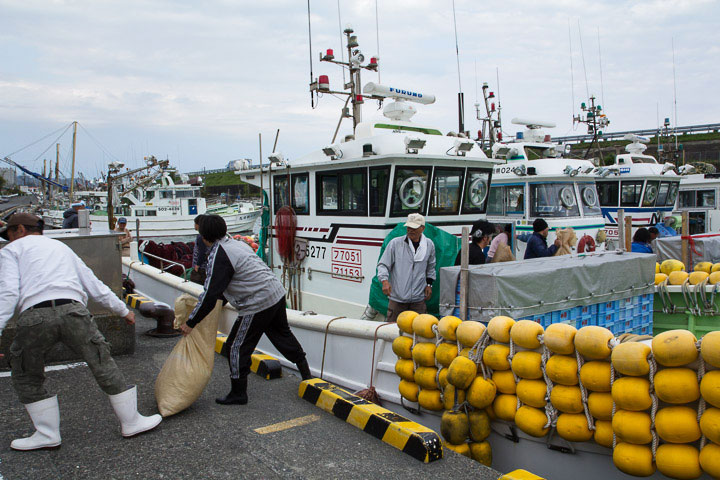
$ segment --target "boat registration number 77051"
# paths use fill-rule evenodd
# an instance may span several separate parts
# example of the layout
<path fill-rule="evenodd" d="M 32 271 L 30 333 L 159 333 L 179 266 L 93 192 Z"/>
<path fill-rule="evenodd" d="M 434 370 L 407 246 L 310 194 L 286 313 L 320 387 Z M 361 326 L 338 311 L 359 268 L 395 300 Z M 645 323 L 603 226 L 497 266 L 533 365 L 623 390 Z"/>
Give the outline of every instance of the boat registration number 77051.
<path fill-rule="evenodd" d="M 332 247 L 331 252 L 332 270 L 333 278 L 337 278 L 343 280 L 357 282 L 362 282 L 362 253 L 360 249 L 355 249 Z"/>

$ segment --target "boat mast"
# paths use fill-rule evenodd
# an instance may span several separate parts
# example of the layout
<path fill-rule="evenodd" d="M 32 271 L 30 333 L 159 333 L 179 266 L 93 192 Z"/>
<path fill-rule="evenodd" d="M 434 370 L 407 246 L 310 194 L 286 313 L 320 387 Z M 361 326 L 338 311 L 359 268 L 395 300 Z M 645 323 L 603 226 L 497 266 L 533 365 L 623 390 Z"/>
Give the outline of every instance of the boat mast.
<path fill-rule="evenodd" d="M 77 121 L 74 121 L 73 124 L 72 150 L 72 158 L 71 177 L 71 181 L 69 193 L 69 199 L 72 204 L 73 199 L 74 189 L 74 183 L 75 163 L 76 143 L 77 125 Z"/>

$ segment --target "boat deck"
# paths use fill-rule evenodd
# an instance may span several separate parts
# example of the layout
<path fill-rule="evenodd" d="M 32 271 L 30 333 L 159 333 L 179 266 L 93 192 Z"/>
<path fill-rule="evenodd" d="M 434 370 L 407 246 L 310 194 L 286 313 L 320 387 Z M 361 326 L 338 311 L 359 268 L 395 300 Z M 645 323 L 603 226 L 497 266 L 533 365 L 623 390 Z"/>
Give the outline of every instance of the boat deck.
<path fill-rule="evenodd" d="M 46 385 L 49 391 L 58 394 L 61 413 L 62 448 L 51 451 L 17 452 L 10 449 L 10 440 L 32 433 L 31 422 L 11 387 L 11 381 L 8 370 L 0 371 L 0 478 L 4 480 L 73 478 L 78 479 L 194 478 L 213 479 L 240 478 L 449 478 L 497 479 L 501 474 L 446 449 L 442 460 L 425 464 L 340 420 L 298 397 L 299 378 L 286 371 L 283 378 L 268 381 L 256 375 L 250 374 L 248 389 L 250 400 L 247 406 L 221 406 L 214 402 L 214 397 L 226 394 L 229 387 L 227 359 L 217 354 L 212 378 L 202 395 L 189 409 L 167 419 L 155 430 L 131 439 L 121 437 L 118 424 L 107 399 L 84 364 L 70 364 L 71 368 L 48 371 Z M 158 412 L 154 397 L 154 381 L 177 338 L 162 339 L 146 336 L 144 332 L 156 326 L 155 322 L 138 315 L 136 329 L 137 341 L 135 355 L 115 357 L 129 384 L 137 383 L 139 411 L 145 414 Z M 298 426 L 260 434 L 254 430 L 295 419 Z M 4 361 L 0 359 L 0 368 L 6 368 Z"/>

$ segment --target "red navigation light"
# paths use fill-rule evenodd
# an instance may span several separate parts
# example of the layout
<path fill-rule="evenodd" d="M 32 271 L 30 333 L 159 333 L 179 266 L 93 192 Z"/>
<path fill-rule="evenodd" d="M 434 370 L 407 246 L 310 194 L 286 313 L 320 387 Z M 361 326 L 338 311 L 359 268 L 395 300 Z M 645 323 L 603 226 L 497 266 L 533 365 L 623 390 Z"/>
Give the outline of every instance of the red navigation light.
<path fill-rule="evenodd" d="M 491 103 L 491 111 L 495 112 L 494 111 L 496 110 L 495 103 Z"/>
<path fill-rule="evenodd" d="M 324 56 L 323 60 L 330 60 L 334 59 L 334 54 L 333 49 L 327 49 L 325 57 Z"/>
<path fill-rule="evenodd" d="M 318 82 L 319 86 L 319 90 L 324 91 L 328 91 L 329 89 L 329 77 L 326 75 L 320 75 L 319 78 Z"/>
<path fill-rule="evenodd" d="M 497 139 L 498 141 L 502 141 L 502 132 L 498 131 L 497 134 Z"/>
<path fill-rule="evenodd" d="M 364 103 L 363 98 L 363 96 L 361 95 L 356 95 L 356 103 Z"/>
<path fill-rule="evenodd" d="M 482 131 L 480 128 L 477 132 L 477 138 L 478 140 L 482 139 L 483 135 L 482 136 Z"/>
<path fill-rule="evenodd" d="M 494 97 L 494 92 L 490 91 L 492 92 L 489 92 L 489 94 L 488 98 L 494 98 L 495 96 Z"/>
<path fill-rule="evenodd" d="M 547 134 L 544 137 L 544 141 L 545 143 L 549 143 L 551 140 L 551 135 Z"/>
<path fill-rule="evenodd" d="M 377 65 L 378 63 L 378 59 L 375 57 L 371 57 L 370 60 L 370 65 Z"/>

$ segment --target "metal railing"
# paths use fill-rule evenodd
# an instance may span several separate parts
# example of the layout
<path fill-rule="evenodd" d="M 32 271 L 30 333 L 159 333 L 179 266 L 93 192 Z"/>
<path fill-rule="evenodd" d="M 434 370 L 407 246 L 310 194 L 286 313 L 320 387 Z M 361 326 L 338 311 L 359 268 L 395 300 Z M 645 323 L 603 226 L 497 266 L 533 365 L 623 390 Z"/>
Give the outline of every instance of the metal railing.
<path fill-rule="evenodd" d="M 657 135 L 670 136 L 677 134 L 693 133 L 712 132 L 716 132 L 720 131 L 720 123 L 707 124 L 684 126 L 666 130 L 657 128 L 649 129 L 635 130 L 615 132 L 604 132 L 600 140 L 622 139 L 626 134 L 633 134 L 643 136 L 653 136 Z M 593 135 L 575 135 L 573 136 L 553 137 L 553 142 L 560 143 L 579 143 L 592 141 Z"/>
<path fill-rule="evenodd" d="M 186 282 L 190 281 L 184 277 L 184 274 L 186 269 L 184 265 L 170 260 L 165 259 L 156 255 L 152 254 L 142 251 L 141 254 L 141 262 L 145 265 L 144 257 L 148 257 L 156 259 L 160 261 L 161 263 L 160 269 L 163 274 L 173 267 L 176 266 L 181 267 L 183 274 L 181 277 Z M 168 265 L 166 268 L 164 265 L 166 262 Z"/>

